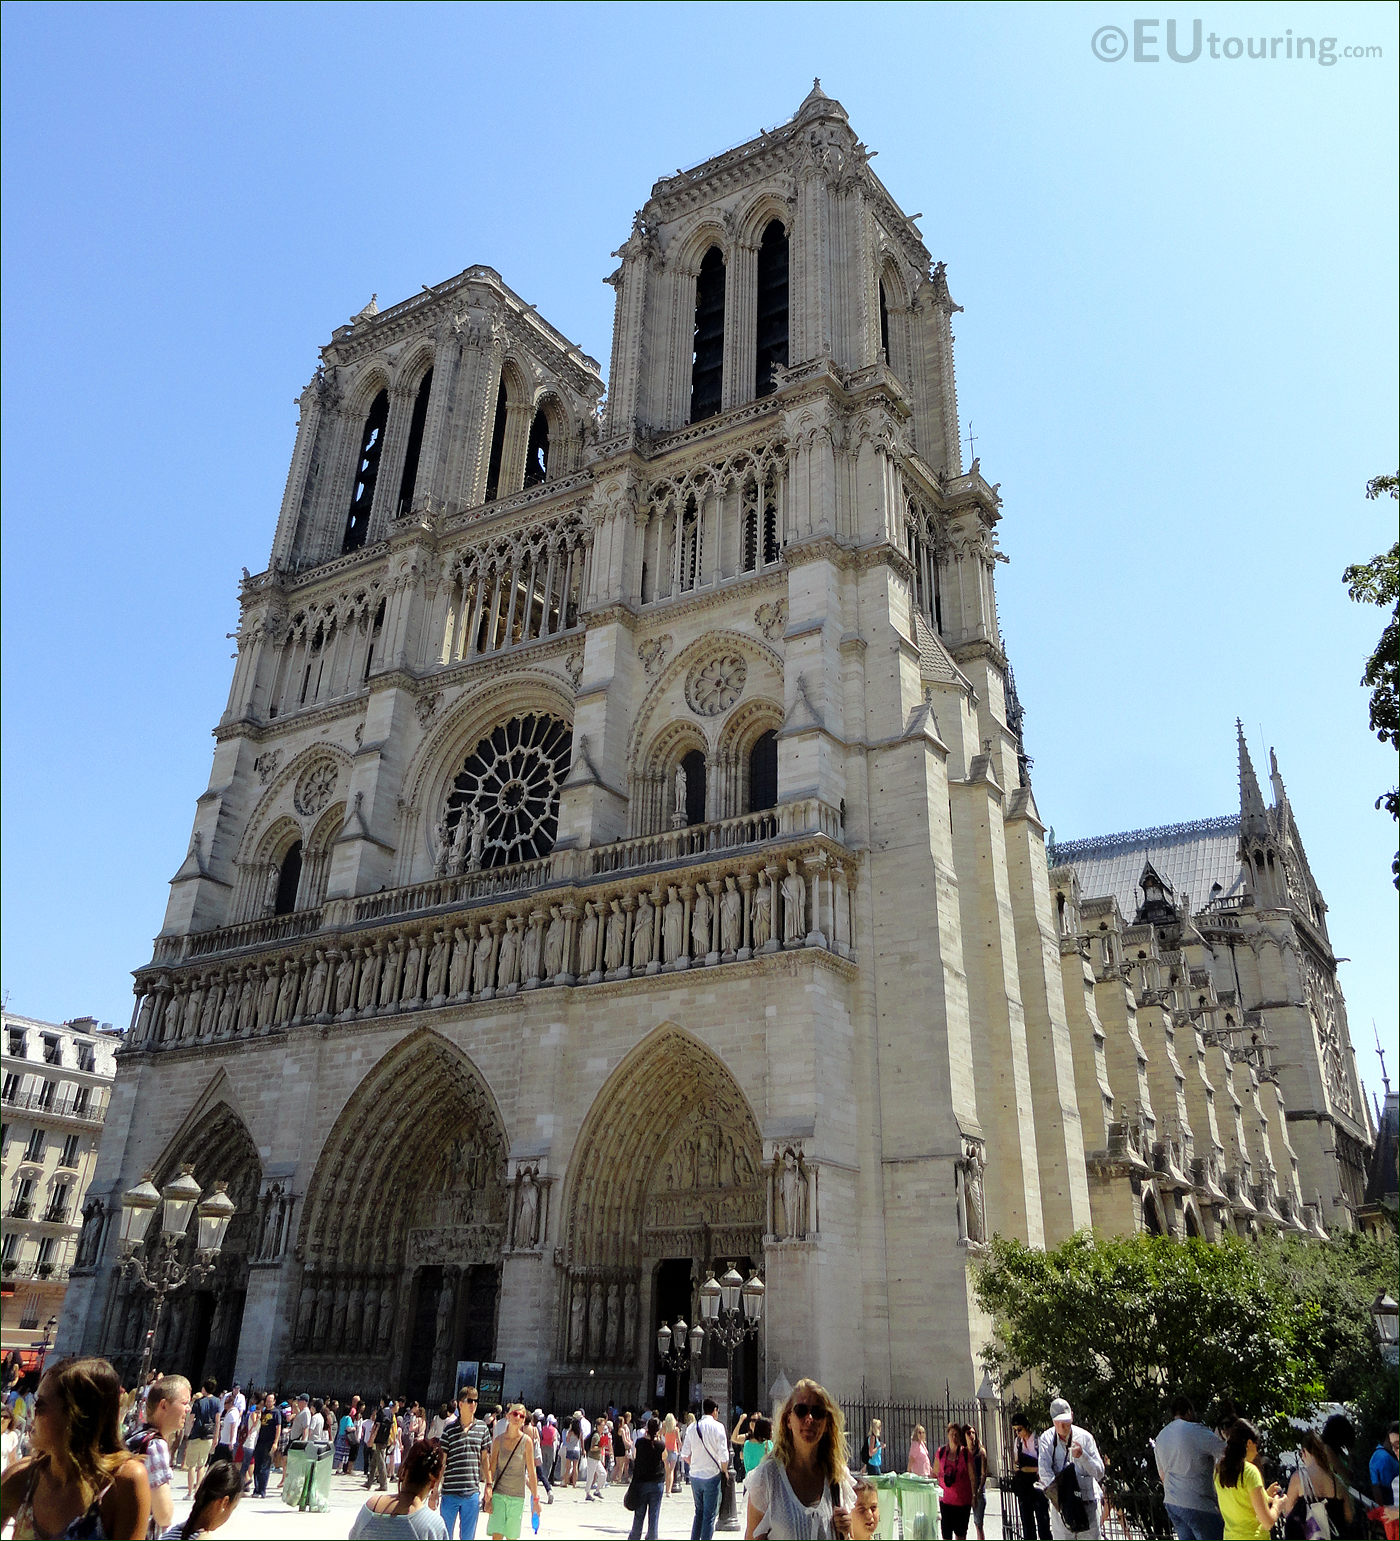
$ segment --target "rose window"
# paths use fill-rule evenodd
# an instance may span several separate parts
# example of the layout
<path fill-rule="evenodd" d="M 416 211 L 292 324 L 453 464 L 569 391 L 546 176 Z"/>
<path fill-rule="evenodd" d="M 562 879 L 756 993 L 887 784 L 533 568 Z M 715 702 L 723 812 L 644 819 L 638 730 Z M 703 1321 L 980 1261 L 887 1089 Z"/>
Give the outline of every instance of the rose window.
<path fill-rule="evenodd" d="M 494 729 L 468 756 L 449 793 L 446 817 L 450 840 L 455 840 L 461 819 L 471 820 L 478 811 L 482 817 L 480 866 L 491 867 L 542 857 L 552 849 L 557 833 L 559 788 L 570 766 L 571 732 L 567 725 L 553 716 L 532 715 L 512 719 Z"/>
<path fill-rule="evenodd" d="M 739 654 L 725 654 L 702 665 L 693 672 L 688 682 L 687 695 L 692 708 L 698 715 L 715 716 L 728 709 L 739 698 L 745 687 L 747 670 L 745 660 Z"/>
<path fill-rule="evenodd" d="M 337 779 L 337 768 L 333 762 L 321 761 L 304 773 L 297 786 L 294 796 L 294 807 L 304 816 L 310 816 L 319 812 L 329 801 Z"/>

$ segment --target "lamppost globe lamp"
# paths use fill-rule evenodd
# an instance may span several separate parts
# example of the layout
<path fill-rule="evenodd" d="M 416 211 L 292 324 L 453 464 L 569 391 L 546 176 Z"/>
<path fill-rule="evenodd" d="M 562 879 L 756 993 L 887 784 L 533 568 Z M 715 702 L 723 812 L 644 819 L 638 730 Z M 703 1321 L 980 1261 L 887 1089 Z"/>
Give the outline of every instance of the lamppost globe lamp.
<path fill-rule="evenodd" d="M 723 1309 L 727 1312 L 733 1312 L 738 1308 L 743 1282 L 742 1276 L 731 1262 L 726 1272 L 719 1281 L 722 1295 Z"/>
<path fill-rule="evenodd" d="M 162 1189 L 163 1215 L 162 1229 L 166 1238 L 179 1238 L 186 1233 L 191 1215 L 201 1196 L 202 1191 L 192 1175 L 192 1167 L 187 1165 Z"/>
<path fill-rule="evenodd" d="M 722 1295 L 722 1290 L 711 1269 L 710 1275 L 702 1285 L 699 1292 L 703 1316 L 706 1323 L 715 1321 L 719 1312 Z"/>
<path fill-rule="evenodd" d="M 704 1328 L 700 1323 L 696 1323 L 690 1330 L 689 1339 L 690 1355 L 692 1359 L 698 1359 L 703 1351 L 705 1333 Z"/>
<path fill-rule="evenodd" d="M 161 1201 L 161 1196 L 153 1182 L 153 1174 L 147 1172 L 141 1183 L 126 1191 L 121 1198 L 122 1224 L 120 1239 L 124 1253 L 133 1252 L 142 1245 L 152 1218 Z"/>
<path fill-rule="evenodd" d="M 664 1359 L 671 1350 L 672 1334 L 670 1327 L 663 1322 L 657 1332 L 657 1345 L 659 1355 Z"/>
<path fill-rule="evenodd" d="M 756 1270 L 742 1286 L 741 1295 L 745 1319 L 755 1323 L 761 1318 L 766 1291 L 766 1289 Z"/>
<path fill-rule="evenodd" d="M 216 1182 L 212 1189 L 199 1205 L 198 1248 L 201 1253 L 216 1254 L 221 1247 L 230 1221 L 237 1209 L 228 1195 L 225 1182 Z"/>

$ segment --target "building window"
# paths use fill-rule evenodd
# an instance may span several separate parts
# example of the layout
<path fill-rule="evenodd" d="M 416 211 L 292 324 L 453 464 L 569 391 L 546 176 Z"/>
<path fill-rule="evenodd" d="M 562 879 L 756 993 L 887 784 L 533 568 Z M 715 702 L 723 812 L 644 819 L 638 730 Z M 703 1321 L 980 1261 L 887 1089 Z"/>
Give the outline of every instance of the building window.
<path fill-rule="evenodd" d="M 91 1045 L 79 1044 L 78 1049 L 78 1068 L 85 1072 L 91 1073 L 95 1071 L 95 1051 Z"/>
<path fill-rule="evenodd" d="M 59 1163 L 60 1168 L 71 1169 L 76 1169 L 78 1165 L 80 1138 L 75 1134 L 69 1134 L 65 1139 Z"/>
<path fill-rule="evenodd" d="M 39 1239 L 36 1271 L 40 1277 L 48 1277 L 52 1273 L 54 1264 L 55 1238 L 51 1237 L 43 1237 Z"/>
<path fill-rule="evenodd" d="M 89 1112 L 91 1099 L 91 1089 L 86 1087 L 79 1087 L 74 1095 L 72 1111 L 76 1116 L 87 1116 Z"/>
<path fill-rule="evenodd" d="M 706 810 L 706 757 L 700 750 L 693 750 L 685 755 L 681 763 L 686 778 L 685 791 L 685 811 L 687 823 L 692 825 L 704 823 Z"/>
<path fill-rule="evenodd" d="M 22 1078 L 20 1074 L 15 1072 L 8 1072 L 3 1076 L 3 1085 L 0 1089 L 0 1095 L 6 1101 L 16 1101 L 19 1095 L 19 1090 Z"/>
<path fill-rule="evenodd" d="M 19 1324 L 20 1328 L 25 1331 L 38 1330 L 40 1316 L 40 1306 L 39 1295 L 35 1292 L 31 1292 L 25 1302 Z"/>
<path fill-rule="evenodd" d="M 67 1223 L 70 1185 L 66 1183 L 60 1183 L 54 1189 L 47 1209 L 44 1215 L 46 1221 L 60 1224 Z"/>
<path fill-rule="evenodd" d="M 524 479 L 524 487 L 528 488 L 541 484 L 547 479 L 549 451 L 549 427 L 546 414 L 542 409 L 535 413 L 531 427 Z"/>
<path fill-rule="evenodd" d="M 31 1132 L 27 1143 L 24 1160 L 32 1162 L 42 1162 L 45 1145 L 45 1135 L 43 1130 L 36 1129 Z"/>
<path fill-rule="evenodd" d="M 789 263 L 788 239 L 780 220 L 772 220 L 764 231 L 757 258 L 757 291 L 755 395 L 762 398 L 775 390 L 773 371 L 775 367 L 786 367 L 789 360 Z"/>
<path fill-rule="evenodd" d="M 7 1032 L 7 1054 L 13 1058 L 26 1058 L 24 1032 L 20 1030 L 11 1028 Z"/>
<path fill-rule="evenodd" d="M 4 1234 L 3 1243 L 0 1247 L 0 1256 L 6 1264 L 13 1264 L 17 1261 L 20 1237 L 18 1233 L 11 1231 Z"/>
<path fill-rule="evenodd" d="M 498 499 L 507 419 L 507 395 L 506 382 L 503 371 L 498 390 L 489 457 L 485 501 L 489 503 Z"/>
<path fill-rule="evenodd" d="M 886 288 L 882 278 L 878 284 L 879 300 L 880 341 L 886 365 L 890 363 L 889 350 L 889 321 Z"/>
<path fill-rule="evenodd" d="M 302 843 L 297 840 L 286 853 L 280 866 L 273 911 L 275 915 L 291 914 L 295 909 L 302 868 Z"/>
<path fill-rule="evenodd" d="M 696 422 L 715 414 L 721 410 L 725 308 L 725 265 L 723 256 L 718 247 L 710 247 L 702 260 L 697 278 L 690 414 L 690 421 Z"/>
<path fill-rule="evenodd" d="M 342 553 L 354 552 L 365 544 L 383 447 L 383 441 L 389 410 L 388 392 L 381 390 L 372 403 L 365 425 L 358 456 L 356 478 L 342 546 Z"/>
<path fill-rule="evenodd" d="M 767 730 L 754 743 L 749 758 L 749 812 L 757 812 L 775 807 L 778 799 L 778 747 L 776 730 Z"/>
<path fill-rule="evenodd" d="M 403 471 L 400 484 L 397 508 L 399 514 L 407 513 L 412 505 L 421 454 L 433 376 L 433 369 L 429 368 L 421 381 L 416 395 L 411 418 Z"/>
<path fill-rule="evenodd" d="M 39 1095 L 39 1107 L 44 1110 L 51 1110 L 57 1097 L 60 1083 L 56 1081 L 51 1080 L 43 1082 Z"/>
<path fill-rule="evenodd" d="M 17 1219 L 27 1219 L 32 1217 L 34 1183 L 32 1178 L 25 1177 L 19 1179 L 15 1186 L 11 1214 Z"/>
<path fill-rule="evenodd" d="M 45 1034 L 43 1041 L 44 1062 L 51 1065 L 62 1065 L 61 1040 L 55 1036 Z"/>

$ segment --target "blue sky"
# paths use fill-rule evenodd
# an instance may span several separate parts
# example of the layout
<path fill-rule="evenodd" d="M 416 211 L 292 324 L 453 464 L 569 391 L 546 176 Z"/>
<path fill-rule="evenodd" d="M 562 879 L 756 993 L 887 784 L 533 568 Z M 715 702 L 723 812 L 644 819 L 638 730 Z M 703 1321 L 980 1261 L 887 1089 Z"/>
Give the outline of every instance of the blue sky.
<path fill-rule="evenodd" d="M 330 333 L 375 292 L 385 305 L 482 261 L 607 367 L 613 294 L 602 281 L 653 181 L 788 118 L 818 74 L 879 158 L 874 167 L 947 266 L 955 300 L 959 405 L 988 477 L 1003 484 L 1001 616 L 1024 703 L 1039 807 L 1062 839 L 1225 813 L 1237 807 L 1233 722 L 1242 717 L 1261 770 L 1274 744 L 1330 915 L 1363 1074 L 1377 1086 L 1371 1019 L 1394 1050 L 1396 1027 L 1395 825 L 1371 805 L 1395 777 L 1394 757 L 1369 735 L 1359 675 L 1382 618 L 1347 601 L 1340 569 L 1395 539 L 1394 507 L 1364 501 L 1366 479 L 1396 466 L 1396 9 L 1369 5 L 1204 6 L 1178 12 L 1180 49 L 1196 16 L 1217 38 L 1304 35 L 1383 50 L 1380 58 L 1168 61 L 1161 8 L 1156 62 L 1095 58 L 1090 41 L 1105 25 L 1135 31 L 1125 5 L 38 6 L 3 7 L 3 809 L 4 989 L 11 1009 L 45 1018 L 130 1016 L 130 970 L 147 959 L 213 753 L 208 733 L 226 702 L 239 568 L 264 568 L 295 430 L 294 400 Z"/>

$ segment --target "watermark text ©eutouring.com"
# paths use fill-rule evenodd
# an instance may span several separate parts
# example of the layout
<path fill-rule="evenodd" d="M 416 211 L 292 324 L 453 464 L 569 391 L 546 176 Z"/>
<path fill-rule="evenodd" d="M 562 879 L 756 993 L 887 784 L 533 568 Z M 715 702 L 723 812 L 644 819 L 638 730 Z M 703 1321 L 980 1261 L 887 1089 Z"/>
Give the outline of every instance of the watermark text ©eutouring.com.
<path fill-rule="evenodd" d="M 1110 25 L 1098 28 L 1091 38 L 1092 53 L 1103 62 L 1119 62 L 1131 56 L 1132 62 L 1154 64 L 1166 61 L 1184 65 L 1202 60 L 1300 60 L 1331 66 L 1343 59 L 1381 59 L 1383 52 L 1379 45 L 1341 45 L 1338 38 L 1295 35 L 1291 27 L 1281 35 L 1223 36 L 1215 32 L 1205 33 L 1201 19 L 1180 26 L 1175 19 L 1166 20 L 1164 37 L 1159 18 L 1137 18 L 1132 23 L 1132 39 L 1122 27 Z"/>

